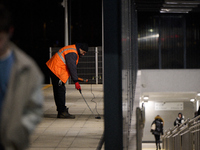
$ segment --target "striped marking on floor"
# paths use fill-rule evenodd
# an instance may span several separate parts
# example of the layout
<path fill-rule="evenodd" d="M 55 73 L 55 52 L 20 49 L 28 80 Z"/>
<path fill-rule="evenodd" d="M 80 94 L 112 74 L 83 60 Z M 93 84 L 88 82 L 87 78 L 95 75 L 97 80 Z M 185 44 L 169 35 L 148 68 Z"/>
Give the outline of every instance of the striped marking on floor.
<path fill-rule="evenodd" d="M 52 84 L 49 84 L 45 86 L 41 89 L 44 90 L 52 86 Z"/>

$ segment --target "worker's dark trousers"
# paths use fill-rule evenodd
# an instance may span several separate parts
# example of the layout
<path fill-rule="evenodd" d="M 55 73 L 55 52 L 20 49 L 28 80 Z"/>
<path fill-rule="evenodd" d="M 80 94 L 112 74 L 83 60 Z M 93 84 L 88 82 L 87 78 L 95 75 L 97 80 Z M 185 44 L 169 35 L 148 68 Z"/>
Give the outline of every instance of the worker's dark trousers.
<path fill-rule="evenodd" d="M 53 87 L 54 97 L 55 103 L 57 107 L 57 111 L 60 112 L 64 112 L 66 109 L 65 103 L 66 101 L 65 97 L 66 89 L 65 84 L 62 82 L 61 82 L 59 78 L 49 70 L 50 75 Z"/>

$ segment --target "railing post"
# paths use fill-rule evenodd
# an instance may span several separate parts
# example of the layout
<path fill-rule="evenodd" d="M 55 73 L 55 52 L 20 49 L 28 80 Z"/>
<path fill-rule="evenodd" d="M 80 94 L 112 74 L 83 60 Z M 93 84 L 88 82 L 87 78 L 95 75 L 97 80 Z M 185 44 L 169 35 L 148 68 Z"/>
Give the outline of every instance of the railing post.
<path fill-rule="evenodd" d="M 169 133 L 170 131 L 170 133 L 168 137 L 167 136 L 168 146 L 168 150 L 172 150 L 171 146 L 172 148 L 172 143 L 171 139 L 172 129 L 170 129 Z"/>
<path fill-rule="evenodd" d="M 200 137 L 200 131 L 198 131 L 197 134 L 196 142 L 196 146 L 195 149 L 196 147 L 198 148 L 194 150 L 200 150 L 200 141 L 199 143 Z M 198 128 L 199 130 L 199 127 Z"/>
<path fill-rule="evenodd" d="M 175 136 L 175 143 L 174 148 L 178 150 L 178 149 L 181 150 L 181 136 L 179 134 Z"/>

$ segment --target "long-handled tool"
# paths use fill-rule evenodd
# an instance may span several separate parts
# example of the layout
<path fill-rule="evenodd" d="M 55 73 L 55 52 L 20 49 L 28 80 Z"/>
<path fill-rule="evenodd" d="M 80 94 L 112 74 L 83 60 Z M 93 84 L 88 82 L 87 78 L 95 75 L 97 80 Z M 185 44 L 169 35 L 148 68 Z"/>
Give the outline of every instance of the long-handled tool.
<path fill-rule="evenodd" d="M 84 82 L 88 82 L 88 79 L 78 78 L 78 80 Z"/>
<path fill-rule="evenodd" d="M 101 117 L 99 116 L 95 116 L 93 112 L 85 99 L 80 89 L 79 90 L 79 91 L 82 96 L 82 97 L 90 110 L 94 116 L 96 120 L 97 119 L 101 119 Z"/>

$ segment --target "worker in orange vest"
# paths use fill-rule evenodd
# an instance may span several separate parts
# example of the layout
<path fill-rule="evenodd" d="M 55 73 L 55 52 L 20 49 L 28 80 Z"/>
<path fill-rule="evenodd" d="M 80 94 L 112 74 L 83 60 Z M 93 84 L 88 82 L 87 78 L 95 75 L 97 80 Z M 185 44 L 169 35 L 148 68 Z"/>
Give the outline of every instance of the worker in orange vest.
<path fill-rule="evenodd" d="M 74 82 L 75 83 L 75 87 L 77 90 L 81 90 L 81 87 L 78 81 L 77 68 L 76 68 L 80 57 L 86 54 L 88 50 L 88 45 L 85 43 L 77 43 L 73 45 L 69 45 L 62 48 L 47 61 L 46 64 L 49 69 L 51 79 L 53 87 L 54 97 L 55 103 L 57 107 L 58 115 L 57 113 L 57 118 L 66 118 L 73 119 L 76 117 L 75 116 L 70 114 L 69 111 L 69 107 L 68 109 L 65 105 L 66 100 L 65 97 L 66 89 L 65 84 L 70 76 Z"/>

